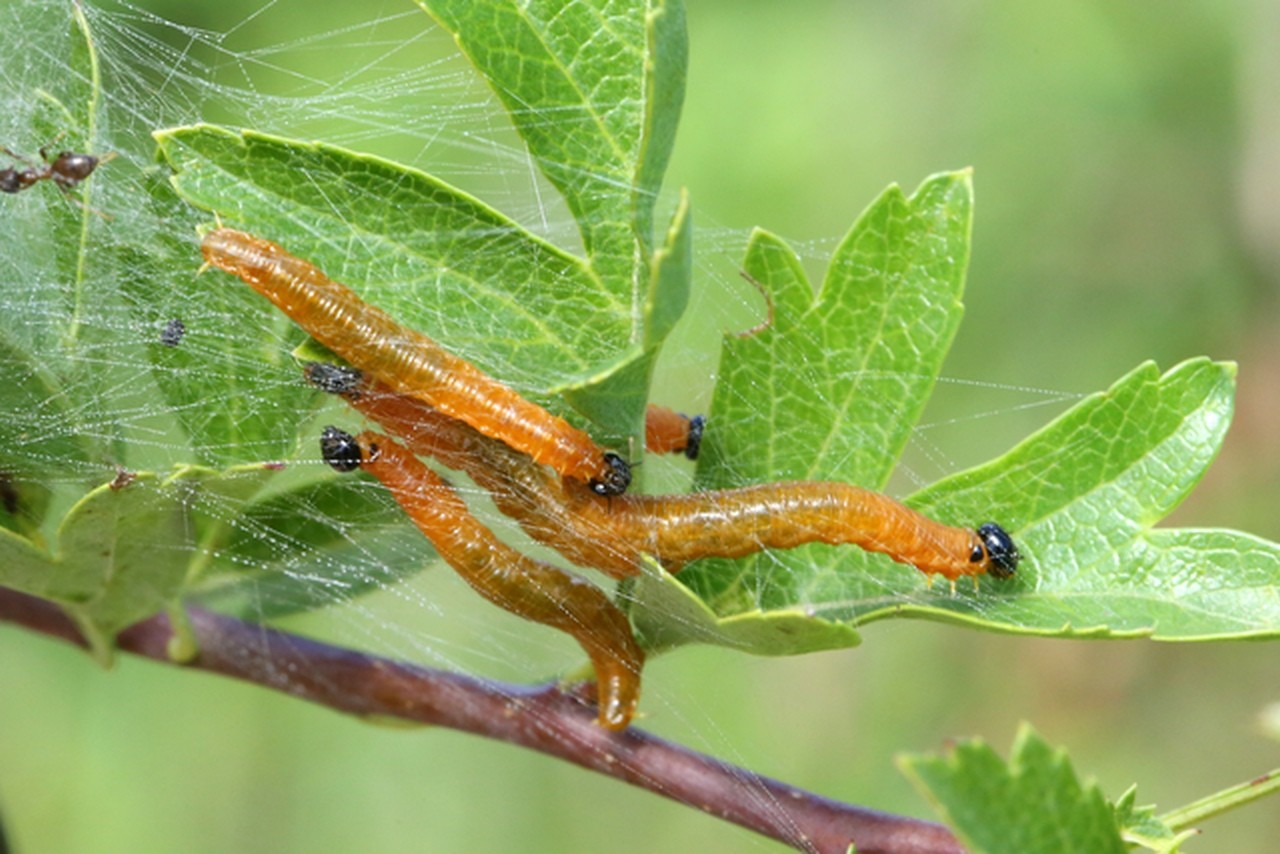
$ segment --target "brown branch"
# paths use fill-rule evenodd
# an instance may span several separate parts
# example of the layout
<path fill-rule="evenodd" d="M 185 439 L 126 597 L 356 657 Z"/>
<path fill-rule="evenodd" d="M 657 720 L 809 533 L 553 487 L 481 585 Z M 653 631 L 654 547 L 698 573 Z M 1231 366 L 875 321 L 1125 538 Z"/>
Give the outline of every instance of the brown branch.
<path fill-rule="evenodd" d="M 458 729 L 536 750 L 629 783 L 735 823 L 804 851 L 844 853 L 852 843 L 860 854 L 911 852 L 962 852 L 959 844 L 944 826 L 836 802 L 700 754 L 632 727 L 614 734 L 595 724 L 595 711 L 556 686 L 515 686 L 406 664 L 329 645 L 193 607 L 188 614 L 201 651 L 197 659 L 184 666 L 241 679 L 355 715 L 392 716 Z M 84 638 L 58 607 L 43 600 L 0 588 L 0 618 L 84 646 Z M 117 637 L 118 648 L 172 665 L 165 651 L 173 633 L 168 618 L 160 614 L 130 627 Z"/>

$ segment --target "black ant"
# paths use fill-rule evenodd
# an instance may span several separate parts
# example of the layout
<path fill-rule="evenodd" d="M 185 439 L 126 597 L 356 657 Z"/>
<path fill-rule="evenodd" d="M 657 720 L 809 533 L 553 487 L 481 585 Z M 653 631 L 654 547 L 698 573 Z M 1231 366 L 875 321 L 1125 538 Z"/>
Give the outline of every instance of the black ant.
<path fill-rule="evenodd" d="M 101 158 L 91 155 L 62 150 L 51 160 L 47 151 L 54 143 L 50 143 L 39 150 L 43 165 L 35 164 L 7 148 L 0 149 L 16 160 L 28 166 L 22 170 L 14 166 L 0 170 L 0 192 L 13 194 L 20 192 L 43 180 L 52 180 L 61 191 L 70 198 L 70 191 L 92 175 L 97 166 L 115 156 L 113 152 Z"/>

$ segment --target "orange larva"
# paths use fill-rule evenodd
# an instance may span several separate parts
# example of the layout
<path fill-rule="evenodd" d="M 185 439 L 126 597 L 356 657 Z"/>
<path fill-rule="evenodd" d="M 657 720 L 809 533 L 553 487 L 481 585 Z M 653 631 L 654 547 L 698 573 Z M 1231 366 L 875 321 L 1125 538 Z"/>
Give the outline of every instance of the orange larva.
<path fill-rule="evenodd" d="M 322 271 L 272 242 L 237 230 L 221 228 L 208 232 L 201 244 L 206 262 L 242 279 L 333 352 L 398 392 L 415 397 L 491 437 L 508 444 L 566 476 L 584 481 L 599 495 L 619 495 L 630 483 L 630 466 L 618 455 L 602 451 L 586 433 L 519 395 L 514 389 L 492 378 L 422 334 L 401 325 L 383 311 L 363 301 L 347 287 L 328 278 Z"/>
<path fill-rule="evenodd" d="M 340 472 L 361 468 L 380 480 L 409 517 L 436 548 L 441 557 L 455 569 L 470 586 L 494 604 L 522 617 L 572 634 L 590 658 L 596 672 L 599 724 L 611 730 L 621 730 L 629 724 L 638 701 L 644 656 L 633 637 L 628 619 L 599 588 L 572 574 L 524 555 L 501 542 L 471 514 L 452 487 L 403 447 L 388 438 L 367 431 L 356 437 L 330 426 L 323 431 L 321 447 L 324 460 Z"/>
<path fill-rule="evenodd" d="M 464 471 L 491 494 L 500 510 L 518 521 L 530 536 L 556 549 L 572 561 L 620 578 L 638 574 L 642 555 L 652 555 L 673 572 L 702 557 L 741 557 L 767 548 L 784 549 L 814 542 L 855 545 L 949 579 L 986 574 L 1002 579 L 1014 575 L 1020 554 L 1003 527 L 989 522 L 973 530 L 941 524 L 881 494 L 840 482 L 792 481 L 697 493 L 660 496 L 628 495 L 603 500 L 574 483 L 556 478 L 524 456 L 413 400 L 351 372 L 341 384 L 323 381 L 326 373 L 348 370 L 318 365 L 307 369 L 313 383 L 342 394 L 352 406 L 402 439 L 414 453 L 436 457 L 446 466 Z"/>
<path fill-rule="evenodd" d="M 690 417 L 660 405 L 649 404 L 646 410 L 645 433 L 646 450 L 659 454 L 682 453 L 690 460 L 696 460 L 699 452 L 706 419 L 701 415 Z"/>

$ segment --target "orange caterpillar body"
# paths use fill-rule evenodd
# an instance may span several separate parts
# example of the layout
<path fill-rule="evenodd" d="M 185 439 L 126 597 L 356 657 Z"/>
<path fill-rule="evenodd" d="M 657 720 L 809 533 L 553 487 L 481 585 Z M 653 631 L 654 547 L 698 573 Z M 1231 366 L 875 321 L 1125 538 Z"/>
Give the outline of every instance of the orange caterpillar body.
<path fill-rule="evenodd" d="M 456 570 L 471 587 L 493 603 L 521 617 L 567 632 L 579 642 L 592 662 L 596 673 L 599 723 L 610 730 L 621 730 L 629 724 L 638 700 L 644 656 L 633 637 L 628 619 L 598 587 L 572 574 L 526 556 L 501 542 L 472 515 L 451 486 L 402 446 L 376 433 L 364 432 L 358 438 L 331 427 L 325 430 L 320 444 L 325 461 L 338 470 L 364 469 L 383 483 L 408 516 L 435 547 L 440 556 Z"/>
<path fill-rule="evenodd" d="M 701 415 L 690 417 L 665 407 L 653 404 L 649 404 L 646 410 L 645 433 L 646 450 L 660 454 L 683 453 L 688 459 L 697 460 L 706 419 Z"/>
<path fill-rule="evenodd" d="M 486 436 L 505 442 L 564 475 L 587 482 L 598 495 L 621 495 L 630 483 L 630 466 L 615 454 L 603 452 L 587 435 L 445 349 L 425 335 L 400 325 L 387 313 L 361 300 L 351 289 L 330 279 L 313 265 L 288 253 L 275 243 L 234 229 L 218 228 L 205 235 L 201 248 L 207 263 L 242 279 L 328 348 L 391 388 L 416 398 L 468 424 Z"/>
<path fill-rule="evenodd" d="M 353 407 L 403 440 L 414 453 L 435 457 L 448 467 L 464 471 L 493 497 L 501 512 L 517 520 L 531 537 L 550 546 L 575 563 L 621 578 L 638 574 L 642 555 L 651 555 L 673 572 L 701 557 L 741 557 L 767 548 L 784 549 L 814 542 L 855 545 L 950 580 L 989 573 L 1000 579 L 1013 575 L 1019 558 L 1015 544 L 1000 526 L 990 522 L 974 530 L 943 525 L 879 493 L 839 482 L 791 481 L 708 492 L 662 496 L 627 495 L 603 500 L 576 483 L 555 477 L 527 457 L 418 402 L 361 376 L 358 371 L 313 364 L 307 375 L 319 387 L 342 394 Z"/>

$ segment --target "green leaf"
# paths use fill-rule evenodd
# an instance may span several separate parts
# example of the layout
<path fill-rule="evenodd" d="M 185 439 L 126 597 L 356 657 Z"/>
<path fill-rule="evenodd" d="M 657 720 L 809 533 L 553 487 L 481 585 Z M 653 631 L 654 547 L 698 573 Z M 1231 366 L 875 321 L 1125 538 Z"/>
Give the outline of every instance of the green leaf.
<path fill-rule="evenodd" d="M 643 415 L 655 361 L 663 343 L 687 307 L 692 279 L 692 222 L 687 195 L 683 192 L 662 246 L 654 253 L 642 312 L 643 346 L 635 348 L 633 358 L 601 376 L 565 391 L 566 399 L 578 410 L 601 426 L 602 435 L 621 443 L 627 436 L 643 436 Z M 637 447 L 629 456 L 634 459 L 640 455 Z"/>
<path fill-rule="evenodd" d="M 679 574 L 679 583 L 701 598 L 722 621 L 718 634 L 702 623 L 663 620 L 677 592 L 649 577 L 636 586 L 634 619 L 644 632 L 666 644 L 711 641 L 743 649 L 744 621 L 802 612 L 818 623 L 809 633 L 752 631 L 757 654 L 781 654 L 813 648 L 814 637 L 854 643 L 855 634 L 834 632 L 886 617 L 920 616 L 1003 632 L 1060 636 L 1150 637 L 1179 640 L 1277 636 L 1280 632 L 1280 604 L 1272 594 L 1280 582 L 1280 546 L 1234 531 L 1154 528 L 1198 482 L 1222 443 L 1232 412 L 1234 367 L 1198 358 L 1161 375 L 1153 365 L 1143 365 L 1106 392 L 1088 398 L 1000 459 L 941 481 L 906 500 L 909 505 L 946 524 L 971 528 L 992 520 L 1009 529 L 1024 556 L 1015 579 L 933 589 L 921 573 L 851 547 L 810 546 L 736 561 L 699 561 Z M 891 190 L 861 217 L 831 264 L 857 275 L 833 274 L 815 303 L 794 255 L 777 238 L 757 232 L 748 251 L 747 268 L 773 295 L 774 326 L 750 339 L 727 341 L 698 479 L 705 486 L 812 477 L 876 486 L 883 482 L 923 405 L 959 316 L 959 271 L 947 269 L 947 259 L 967 258 L 967 174 L 932 178 L 910 201 Z"/>
<path fill-rule="evenodd" d="M 604 278 L 631 281 L 638 274 L 636 244 L 649 247 L 653 205 L 670 152 L 683 94 L 687 47 L 682 4 L 677 0 L 603 0 L 594 3 L 559 0 L 420 0 L 421 5 L 447 29 L 503 102 L 541 170 L 564 197 L 577 222 L 591 263 Z"/>
<path fill-rule="evenodd" d="M 326 145 L 198 125 L 156 133 L 162 154 L 176 172 L 174 186 L 187 201 L 218 213 L 224 221 L 281 243 L 288 251 L 310 261 L 407 325 L 434 337 L 491 374 L 525 391 L 547 391 L 593 374 L 627 349 L 629 292 L 613 291 L 580 260 L 536 237 L 474 198 L 428 175 L 381 159 Z M 201 284 L 204 290 L 231 287 L 219 272 Z"/>
<path fill-rule="evenodd" d="M 961 297 L 971 229 L 972 189 L 969 171 L 931 177 L 909 198 L 893 186 L 865 211 L 834 253 L 821 292 L 815 297 L 796 256 L 779 238 L 759 230 L 752 236 L 745 263 L 746 272 L 767 288 L 772 304 L 772 326 L 748 338 L 727 337 L 697 476 L 698 487 L 713 488 L 784 479 L 829 479 L 875 487 L 883 485 L 925 404 L 962 315 Z M 679 580 L 709 603 L 719 616 L 739 618 L 778 611 L 801 612 L 825 621 L 854 621 L 860 608 L 876 607 L 922 584 L 919 578 L 884 558 L 852 549 L 817 546 L 736 561 L 706 560 L 685 569 Z M 640 615 L 667 595 L 639 584 L 637 618 L 650 626 L 661 614 Z M 784 654 L 793 647 L 794 633 L 781 634 L 754 650 L 764 654 Z M 834 640 L 856 638 L 854 633 L 829 626 L 815 631 Z"/>
<path fill-rule="evenodd" d="M 996 518 L 1007 522 L 1024 556 L 1015 579 L 1005 581 L 983 578 L 979 593 L 962 584 L 956 591 L 926 590 L 923 576 L 848 548 L 814 547 L 808 562 L 794 561 L 793 552 L 773 554 L 774 576 L 743 574 L 712 606 L 723 619 L 801 608 L 815 619 L 856 625 L 884 617 L 920 616 L 1010 633 L 1100 637 L 1146 636 L 1181 640 L 1276 636 L 1280 631 L 1280 606 L 1271 594 L 1280 580 L 1280 546 L 1234 531 L 1153 528 L 1202 474 L 1222 440 L 1230 418 L 1234 367 L 1195 359 L 1163 375 L 1150 365 L 1141 367 L 1106 392 L 1088 398 L 997 461 L 944 480 L 912 497 L 907 503 L 941 520 Z M 768 606 L 742 606 L 731 595 L 754 591 Z M 787 649 L 788 638 L 777 637 L 757 652 L 779 654 Z"/>
<path fill-rule="evenodd" d="M 1144 636 L 1182 640 L 1275 635 L 1280 632 L 1280 605 L 1272 594 L 1280 578 L 1280 546 L 1235 531 L 1152 527 L 1188 494 L 1219 449 L 1231 419 L 1235 366 L 1197 358 L 1161 375 L 1154 365 L 1141 366 L 1104 393 L 1090 397 L 995 462 L 944 480 L 914 496 L 911 503 L 924 512 L 947 518 L 961 507 L 989 507 L 991 516 L 1008 521 L 1026 558 L 1014 583 L 1004 586 L 970 616 L 982 626 L 1009 631 L 1067 636 Z"/>
<path fill-rule="evenodd" d="M 1178 851 L 1182 842 L 1196 835 L 1198 831 L 1192 830 L 1177 832 L 1160 818 L 1155 816 L 1153 806 L 1136 804 L 1136 786 L 1131 786 L 1115 803 L 1115 816 L 1125 841 L 1131 845 L 1138 845 L 1161 854 L 1171 854 Z"/>
<path fill-rule="evenodd" d="M 1126 852 L 1113 810 L 1095 784 L 1080 782 L 1063 750 L 1055 751 L 1027 725 L 1019 732 L 1007 765 L 988 745 L 977 739 L 959 743 L 944 757 L 920 755 L 899 757 L 899 765 L 920 791 L 933 804 L 969 850 L 976 852 Z"/>
<path fill-rule="evenodd" d="M 544 404 L 557 408 L 552 393 L 562 393 L 595 423 L 601 440 L 618 447 L 637 433 L 656 350 L 688 300 L 688 235 L 683 236 L 683 280 L 650 266 L 653 207 L 670 152 L 683 93 L 686 46 L 683 9 L 679 2 L 537 3 L 458 3 L 427 3 L 501 95 L 535 159 L 562 192 L 581 227 L 588 258 L 586 262 L 534 236 L 465 192 L 416 170 L 335 147 L 201 125 L 156 133 L 162 155 L 176 171 L 174 186 L 183 197 L 306 258 L 390 313 Z M 221 384 L 242 389 L 236 366 L 253 360 L 231 358 L 224 378 L 161 366 L 156 379 L 204 447 L 240 447 L 280 421 L 269 404 L 259 424 L 201 409 Z M 664 309 L 650 327 L 644 280 L 660 281 Z M 267 322 L 254 347 L 278 353 L 279 324 Z M 686 202 L 675 216 L 687 228 Z"/>
<path fill-rule="evenodd" d="M 672 150 L 685 92 L 688 44 L 683 0 L 650 0 L 646 15 L 647 37 L 647 52 L 645 72 L 644 126 L 634 185 L 635 230 L 643 246 L 648 246 L 652 229 L 654 203 L 660 190 Z"/>
<path fill-rule="evenodd" d="M 708 431 L 706 461 L 699 465 L 698 482 L 702 487 L 722 487 L 782 478 L 842 480 L 873 488 L 883 486 L 924 407 L 960 321 L 972 219 L 972 175 L 966 171 L 931 177 L 909 198 L 892 186 L 862 214 L 832 256 L 822 289 L 815 299 L 795 256 L 777 237 L 758 230 L 752 237 L 744 269 L 768 288 L 774 303 L 772 326 L 752 337 L 726 337 L 709 420 L 734 429 Z"/>
<path fill-rule="evenodd" d="M 175 601 L 185 585 L 192 556 L 191 527 L 188 523 L 189 483 L 186 479 L 164 480 L 151 473 L 139 473 L 126 482 L 114 481 L 92 490 L 68 512 L 59 525 L 55 547 L 50 553 L 7 531 L 0 531 L 0 585 L 58 602 L 76 622 L 100 660 L 106 661 L 114 635 L 121 629 L 156 612 Z"/>
<path fill-rule="evenodd" d="M 486 0 L 418 0 L 449 31 L 501 99 L 539 168 L 562 194 L 576 220 L 590 266 L 615 292 L 632 293 L 630 341 L 637 347 L 605 368 L 563 388 L 569 402 L 598 426 L 601 440 L 618 447 L 628 436 L 634 440 L 632 457 L 639 455 L 643 408 L 657 352 L 670 327 L 666 317 L 684 312 L 689 284 L 688 235 L 683 236 L 684 269 L 662 271 L 671 264 L 652 258 L 654 209 L 673 145 L 684 93 L 687 58 L 687 33 L 682 0 L 601 0 L 597 2 Z M 671 239 L 688 226 L 687 201 L 683 196 L 664 250 L 670 253 Z M 655 316 L 638 282 L 650 281 L 649 297 L 659 291 L 666 311 Z"/>
<path fill-rule="evenodd" d="M 657 351 L 685 312 L 689 298 L 693 271 L 692 220 L 687 192 L 682 191 L 663 243 L 654 255 L 643 307 L 643 333 L 642 344 L 648 353 Z"/>

